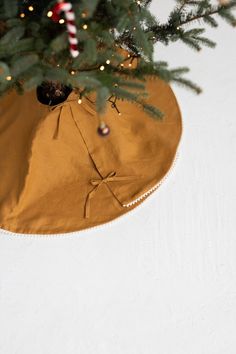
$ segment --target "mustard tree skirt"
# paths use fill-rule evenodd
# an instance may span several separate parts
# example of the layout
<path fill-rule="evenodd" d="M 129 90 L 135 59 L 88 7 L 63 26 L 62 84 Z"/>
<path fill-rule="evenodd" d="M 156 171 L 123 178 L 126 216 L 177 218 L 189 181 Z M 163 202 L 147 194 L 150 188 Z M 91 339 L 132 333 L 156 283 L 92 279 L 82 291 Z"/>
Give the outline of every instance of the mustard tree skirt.
<path fill-rule="evenodd" d="M 157 106 L 165 115 L 163 121 L 155 120 L 136 105 L 118 99 L 117 104 L 122 114 L 118 115 L 115 109 L 108 105 L 105 120 L 112 130 L 108 136 L 102 137 L 97 134 L 98 119 L 92 97 L 83 99 L 82 104 L 78 104 L 77 94 L 73 91 L 66 101 L 50 109 L 38 102 L 35 90 L 21 96 L 12 91 L 0 100 L 0 169 L 1 173 L 0 194 L 0 227 L 11 232 L 29 234 L 57 234 L 77 231 L 108 222 L 124 214 L 142 202 L 158 185 L 173 164 L 182 132 L 181 114 L 175 97 L 169 85 L 158 79 L 148 79 L 146 85 L 149 96 L 147 102 Z"/>

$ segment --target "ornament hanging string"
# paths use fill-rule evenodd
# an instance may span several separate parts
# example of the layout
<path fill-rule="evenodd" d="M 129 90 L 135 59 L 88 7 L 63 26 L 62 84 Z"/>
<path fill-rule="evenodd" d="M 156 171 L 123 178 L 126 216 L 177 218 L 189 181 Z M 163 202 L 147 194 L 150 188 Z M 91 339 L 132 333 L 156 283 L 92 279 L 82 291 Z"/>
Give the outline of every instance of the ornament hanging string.
<path fill-rule="evenodd" d="M 58 1 L 58 2 L 52 9 L 52 17 L 51 17 L 54 22 L 58 22 L 60 20 L 60 16 L 61 12 L 64 12 L 65 16 L 69 42 L 70 46 L 70 52 L 72 57 L 75 58 L 79 55 L 78 44 L 78 40 L 76 37 L 77 29 L 75 23 L 75 15 L 73 10 L 72 5 L 70 2 Z"/>

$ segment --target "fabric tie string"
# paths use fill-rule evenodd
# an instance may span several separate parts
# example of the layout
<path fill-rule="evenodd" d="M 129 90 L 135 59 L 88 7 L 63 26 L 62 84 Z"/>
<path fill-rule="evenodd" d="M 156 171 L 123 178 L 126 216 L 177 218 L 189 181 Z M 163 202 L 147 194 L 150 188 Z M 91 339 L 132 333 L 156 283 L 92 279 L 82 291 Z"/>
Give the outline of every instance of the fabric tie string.
<path fill-rule="evenodd" d="M 53 135 L 53 139 L 58 139 L 59 130 L 60 128 L 60 124 L 62 113 L 63 107 L 64 107 L 72 102 L 74 102 L 78 100 L 76 99 L 71 99 L 73 100 L 68 100 L 62 103 L 58 104 L 54 106 L 49 107 L 49 110 L 52 111 L 57 110 L 55 109 L 60 109 L 59 116 L 58 114 L 57 122 L 54 134 Z"/>
<path fill-rule="evenodd" d="M 106 184 L 107 184 L 107 182 L 127 181 L 137 178 L 139 177 L 137 176 L 116 176 L 116 172 L 112 171 L 105 177 L 101 179 L 92 179 L 90 182 L 94 187 L 88 194 L 85 205 L 85 218 L 89 218 L 90 216 L 90 204 L 91 200 L 95 195 L 101 185 Z"/>
<path fill-rule="evenodd" d="M 90 208 L 91 200 L 95 195 L 101 185 L 106 184 L 106 186 L 108 182 L 128 181 L 136 179 L 138 179 L 142 176 L 117 176 L 115 171 L 111 171 L 106 177 L 102 177 L 102 175 L 100 179 L 92 179 L 90 182 L 93 187 L 94 185 L 94 188 L 88 193 L 85 204 L 84 216 L 87 220 L 90 216 Z M 65 105 L 69 104 L 69 106 L 71 111 L 71 115 L 74 122 L 77 127 L 77 122 L 74 116 L 72 108 L 70 105 L 71 101 L 72 102 L 77 100 L 69 100 L 69 101 L 50 107 L 50 111 L 52 111 L 56 109 L 60 109 L 59 115 L 58 115 L 56 128 L 53 137 L 53 139 L 58 139 L 58 135 L 60 126 L 60 122 L 62 114 L 62 111 L 65 106 Z M 120 204 L 120 202 L 116 196 L 110 188 L 108 187 L 110 191 Z"/>
<path fill-rule="evenodd" d="M 51 111 L 51 112 L 55 110 L 60 109 L 59 114 L 57 120 L 55 131 L 53 135 L 53 139 L 58 139 L 59 132 L 60 128 L 62 112 L 64 107 L 67 106 L 69 106 L 71 110 L 72 117 L 76 125 L 77 125 L 77 123 L 72 111 L 71 106 L 70 104 L 78 101 L 77 97 L 76 99 L 72 99 L 65 101 L 62 103 L 49 107 L 49 111 Z M 85 107 L 90 113 L 94 114 L 96 111 L 86 105 L 86 107 Z M 94 102 L 89 101 L 92 103 Z M 86 95 L 85 98 L 87 98 Z"/>

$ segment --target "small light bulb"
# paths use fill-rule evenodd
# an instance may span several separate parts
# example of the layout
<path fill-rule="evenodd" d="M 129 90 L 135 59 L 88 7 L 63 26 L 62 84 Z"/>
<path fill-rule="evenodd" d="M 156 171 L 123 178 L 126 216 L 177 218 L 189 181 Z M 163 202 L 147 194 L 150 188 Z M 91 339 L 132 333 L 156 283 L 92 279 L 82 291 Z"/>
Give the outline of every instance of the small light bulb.
<path fill-rule="evenodd" d="M 85 25 L 84 23 L 83 28 L 85 31 L 88 27 L 88 25 L 86 24 Z"/>
<path fill-rule="evenodd" d="M 124 64 L 122 63 L 119 65 L 122 67 L 124 67 Z"/>
<path fill-rule="evenodd" d="M 129 58 L 132 56 L 129 54 L 126 56 Z"/>
<path fill-rule="evenodd" d="M 120 112 L 118 114 L 120 117 L 122 113 Z"/>
<path fill-rule="evenodd" d="M 136 30 L 136 27 L 133 27 L 133 30 Z"/>
<path fill-rule="evenodd" d="M 52 11 L 48 11 L 47 16 L 48 17 L 50 17 L 48 18 L 52 17 L 53 13 Z"/>
<path fill-rule="evenodd" d="M 129 67 L 133 66 L 132 65 L 132 63 L 129 63 Z"/>
<path fill-rule="evenodd" d="M 34 12 L 34 8 L 31 4 L 28 8 L 28 10 L 32 12 L 33 10 Z"/>
<path fill-rule="evenodd" d="M 110 59 L 106 60 L 106 64 L 110 64 L 110 60 L 108 60 Z"/>
<path fill-rule="evenodd" d="M 65 20 L 64 19 L 60 19 L 59 22 L 60 24 L 64 24 L 65 22 Z"/>
<path fill-rule="evenodd" d="M 101 71 L 104 71 L 105 68 L 104 65 L 101 65 L 100 68 Z"/>
<path fill-rule="evenodd" d="M 71 70 L 70 74 L 73 75 L 75 75 L 75 71 L 73 70 Z"/>
<path fill-rule="evenodd" d="M 84 18 L 87 16 L 85 12 L 82 12 L 81 17 Z"/>
<path fill-rule="evenodd" d="M 21 18 L 24 18 L 25 16 L 24 12 L 23 14 L 22 12 L 20 15 Z"/>
<path fill-rule="evenodd" d="M 6 80 L 9 81 L 10 81 L 12 80 L 12 76 L 8 75 L 7 77 L 6 75 Z"/>
<path fill-rule="evenodd" d="M 78 100 L 78 104 L 82 104 L 82 99 L 80 97 Z"/>

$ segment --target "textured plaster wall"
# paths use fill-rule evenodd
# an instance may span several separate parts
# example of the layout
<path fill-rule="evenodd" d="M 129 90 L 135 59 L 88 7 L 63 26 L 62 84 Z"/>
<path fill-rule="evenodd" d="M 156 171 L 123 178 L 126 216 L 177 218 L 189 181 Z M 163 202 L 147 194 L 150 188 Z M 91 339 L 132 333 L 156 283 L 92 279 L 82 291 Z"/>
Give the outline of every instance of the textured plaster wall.
<path fill-rule="evenodd" d="M 235 212 L 236 206 L 236 120 L 235 111 L 236 89 L 236 31 L 223 24 L 220 30 L 208 31 L 219 43 L 216 50 L 206 49 L 198 55 L 178 43 L 167 48 L 158 45 L 156 52 L 157 58 L 166 59 L 174 66 L 191 64 L 193 79 L 204 86 L 204 94 L 198 97 L 179 88 L 174 88 L 183 113 L 184 131 L 179 160 L 174 171 L 162 187 L 139 208 L 110 225 L 93 230 L 65 237 L 42 238 L 0 234 L 0 354 L 236 354 L 236 228 Z M 169 0 L 160 0 L 154 4 L 155 12 L 164 19 L 174 2 Z"/>

